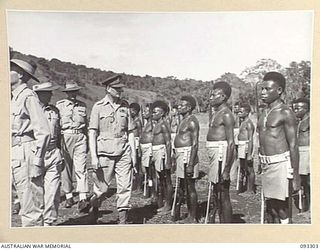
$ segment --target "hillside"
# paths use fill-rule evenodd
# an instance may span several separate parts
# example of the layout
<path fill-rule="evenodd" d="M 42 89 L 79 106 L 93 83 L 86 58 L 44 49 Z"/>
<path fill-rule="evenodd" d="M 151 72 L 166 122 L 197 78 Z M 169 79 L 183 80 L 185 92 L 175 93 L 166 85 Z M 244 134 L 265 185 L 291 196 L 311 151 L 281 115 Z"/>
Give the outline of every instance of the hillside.
<path fill-rule="evenodd" d="M 208 103 L 209 88 L 212 82 L 197 81 L 192 79 L 179 80 L 172 76 L 164 78 L 158 77 L 154 77 L 147 75 L 143 77 L 139 76 L 129 75 L 122 73 L 124 83 L 128 86 L 124 90 L 124 97 L 130 102 L 137 102 L 141 103 L 150 102 L 159 99 L 167 100 L 173 103 L 177 102 L 180 96 L 187 94 L 193 94 L 197 99 L 201 110 L 206 110 Z M 81 99 L 85 101 L 90 108 L 96 100 L 103 98 L 105 92 L 104 88 L 100 83 L 105 79 L 118 72 L 106 71 L 93 68 L 89 68 L 83 65 L 78 65 L 68 62 L 63 62 L 57 59 L 53 59 L 49 60 L 31 55 L 25 55 L 17 51 L 11 50 L 11 58 L 24 59 L 30 59 L 36 62 L 38 66 L 36 73 L 41 82 L 48 80 L 62 86 L 68 81 L 75 81 L 85 88 L 81 90 Z M 66 95 L 57 90 L 52 100 L 54 101 L 62 98 Z M 238 96 L 242 86 L 237 86 L 233 85 L 233 92 Z"/>
<path fill-rule="evenodd" d="M 309 61 L 291 62 L 289 67 L 284 67 L 272 59 L 262 59 L 257 61 L 256 65 L 250 66 L 244 65 L 244 69 L 240 77 L 233 73 L 227 72 L 212 81 L 205 81 L 190 79 L 180 80 L 173 76 L 168 76 L 164 78 L 147 75 L 143 76 L 138 76 L 121 73 L 124 83 L 127 87 L 124 90 L 123 97 L 130 102 L 137 102 L 141 103 L 151 102 L 160 99 L 165 100 L 173 104 L 177 102 L 182 95 L 191 94 L 197 99 L 200 111 L 206 111 L 208 107 L 210 89 L 213 83 L 217 81 L 226 81 L 232 86 L 232 94 L 229 100 L 230 106 L 237 101 L 248 102 L 254 108 L 256 104 L 256 98 L 255 87 L 262 79 L 264 74 L 269 71 L 278 71 L 284 74 L 287 80 L 286 95 L 284 95 L 285 102 L 290 103 L 294 98 L 302 96 L 310 97 L 310 78 L 311 64 Z M 104 88 L 101 84 L 102 81 L 118 72 L 107 71 L 74 64 L 69 62 L 63 62 L 57 59 L 53 59 L 49 60 L 31 55 L 25 55 L 11 49 L 10 54 L 11 58 L 26 59 L 32 60 L 36 62 L 38 66 L 36 73 L 41 82 L 49 80 L 63 87 L 67 81 L 73 81 L 84 87 L 80 92 L 81 100 L 86 102 L 90 110 L 94 102 L 102 98 L 105 94 Z M 53 102 L 66 96 L 59 91 L 55 91 Z"/>

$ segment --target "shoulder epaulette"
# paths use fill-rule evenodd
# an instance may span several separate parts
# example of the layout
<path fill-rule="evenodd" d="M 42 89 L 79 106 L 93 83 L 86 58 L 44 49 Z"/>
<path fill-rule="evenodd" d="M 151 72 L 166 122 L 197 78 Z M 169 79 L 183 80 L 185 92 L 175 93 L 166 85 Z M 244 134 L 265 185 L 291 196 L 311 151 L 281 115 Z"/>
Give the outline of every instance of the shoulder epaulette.
<path fill-rule="evenodd" d="M 85 102 L 78 100 L 76 101 L 82 106 L 86 107 L 87 106 Z"/>
<path fill-rule="evenodd" d="M 104 103 L 104 98 L 102 99 L 97 101 L 94 105 L 100 105 Z"/>
<path fill-rule="evenodd" d="M 48 104 L 48 108 L 49 107 L 54 111 L 58 113 L 59 113 L 59 109 L 54 105 L 52 104 Z"/>
<path fill-rule="evenodd" d="M 60 104 L 64 103 L 67 99 L 63 99 L 56 102 L 57 105 Z"/>

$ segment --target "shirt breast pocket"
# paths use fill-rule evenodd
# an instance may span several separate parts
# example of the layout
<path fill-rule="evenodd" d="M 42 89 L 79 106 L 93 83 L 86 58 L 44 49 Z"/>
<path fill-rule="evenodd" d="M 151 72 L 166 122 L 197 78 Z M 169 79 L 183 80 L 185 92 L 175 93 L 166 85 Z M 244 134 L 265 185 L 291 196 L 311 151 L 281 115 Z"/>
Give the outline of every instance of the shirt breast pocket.
<path fill-rule="evenodd" d="M 12 130 L 14 131 L 18 131 L 22 126 L 23 121 L 22 118 L 22 112 L 21 108 L 20 108 L 16 106 L 12 106 L 11 111 L 11 122 Z"/>
<path fill-rule="evenodd" d="M 77 116 L 76 114 L 76 120 L 80 123 L 84 123 L 85 121 L 86 115 L 86 111 L 85 107 L 78 107 L 76 112 Z"/>
<path fill-rule="evenodd" d="M 122 128 L 126 128 L 128 125 L 128 113 L 123 111 L 119 111 L 117 115 L 118 125 Z"/>

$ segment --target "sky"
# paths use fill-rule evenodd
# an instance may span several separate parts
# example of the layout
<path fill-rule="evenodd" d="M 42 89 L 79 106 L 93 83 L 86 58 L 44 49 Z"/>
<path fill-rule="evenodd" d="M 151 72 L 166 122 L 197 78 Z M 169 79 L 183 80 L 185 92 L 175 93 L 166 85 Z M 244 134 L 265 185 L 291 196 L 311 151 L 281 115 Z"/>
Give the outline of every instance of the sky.
<path fill-rule="evenodd" d="M 274 59 L 283 66 L 288 66 L 291 61 L 312 60 L 313 13 L 309 11 L 269 12 L 188 12 L 163 13 L 105 12 L 43 12 L 21 11 L 7 11 L 8 45 L 17 51 L 49 59 L 56 58 L 60 60 L 116 72 L 143 76 L 147 75 L 163 77 L 172 76 L 183 79 L 189 78 L 206 81 L 213 80 L 227 72 L 239 74 L 247 67 L 253 66 L 259 59 L 266 58 Z"/>

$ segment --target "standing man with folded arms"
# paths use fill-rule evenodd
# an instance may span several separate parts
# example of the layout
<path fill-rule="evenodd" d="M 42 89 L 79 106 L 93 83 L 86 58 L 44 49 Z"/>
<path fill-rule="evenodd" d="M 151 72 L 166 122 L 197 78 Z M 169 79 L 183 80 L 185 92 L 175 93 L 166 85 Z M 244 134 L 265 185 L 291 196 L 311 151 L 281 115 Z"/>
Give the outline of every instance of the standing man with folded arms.
<path fill-rule="evenodd" d="M 277 72 L 269 72 L 264 75 L 263 81 L 260 85 L 260 93 L 262 101 L 267 104 L 267 107 L 259 118 L 257 126 L 259 134 L 260 148 L 260 159 L 262 171 L 261 177 L 262 185 L 262 191 L 266 200 L 266 210 L 268 223 L 277 223 L 288 224 L 291 212 L 289 208 L 293 204 L 289 204 L 290 188 L 290 179 L 293 180 L 293 190 L 300 190 L 299 161 L 299 156 L 297 136 L 297 128 L 295 115 L 291 109 L 282 101 L 281 97 L 285 89 L 286 81 L 283 75 Z"/>
<path fill-rule="evenodd" d="M 11 104 L 11 131 L 12 139 L 11 144 L 12 148 L 11 153 L 11 163 L 13 183 L 16 187 L 21 206 L 20 214 L 23 227 L 36 226 L 43 226 L 43 220 L 44 186 L 43 187 L 44 158 L 47 146 L 50 139 L 50 129 L 48 123 L 37 96 L 32 90 L 27 87 L 27 82 L 31 79 L 40 82 L 34 75 L 36 67 L 34 63 L 16 59 L 10 60 Z"/>
<path fill-rule="evenodd" d="M 129 203 L 131 196 L 132 187 L 133 169 L 136 164 L 136 160 L 135 139 L 133 131 L 134 127 L 130 113 L 128 104 L 121 99 L 122 88 L 125 86 L 121 81 L 122 79 L 120 75 L 116 75 L 109 78 L 102 83 L 106 86 L 106 96 L 101 100 L 94 104 L 91 114 L 89 128 L 89 141 L 93 171 L 93 178 L 94 184 L 93 188 L 94 194 L 90 199 L 91 206 L 90 213 L 95 223 L 98 218 L 98 210 L 101 203 L 105 197 L 112 180 L 115 174 L 117 186 L 117 207 L 119 218 L 119 224 L 127 224 L 128 211 L 130 208 Z"/>
<path fill-rule="evenodd" d="M 76 187 L 76 191 L 79 192 L 79 197 L 78 210 L 81 212 L 86 212 L 89 208 L 89 203 L 87 200 L 87 193 L 89 192 L 88 181 L 88 173 L 86 164 L 88 148 L 87 143 L 87 111 L 85 103 L 78 100 L 77 97 L 81 88 L 78 84 L 72 82 L 68 82 L 62 91 L 66 93 L 67 99 L 60 100 L 56 104 L 56 106 L 59 110 L 61 118 L 62 150 L 66 165 L 62 173 L 62 189 L 66 195 L 65 207 L 69 208 L 74 205 L 73 192 L 73 171 L 74 171 L 77 183 Z"/>

